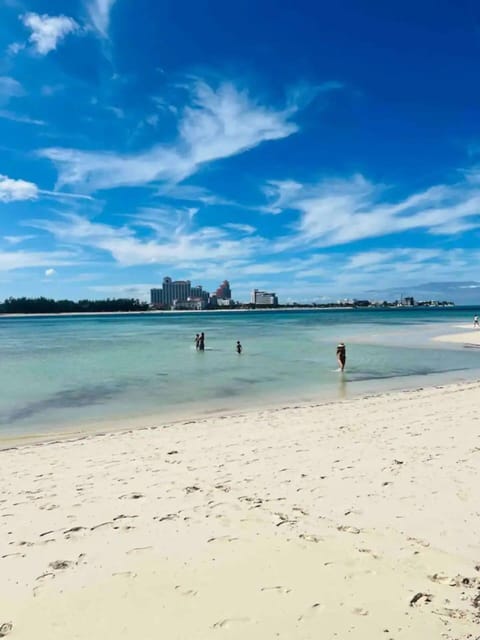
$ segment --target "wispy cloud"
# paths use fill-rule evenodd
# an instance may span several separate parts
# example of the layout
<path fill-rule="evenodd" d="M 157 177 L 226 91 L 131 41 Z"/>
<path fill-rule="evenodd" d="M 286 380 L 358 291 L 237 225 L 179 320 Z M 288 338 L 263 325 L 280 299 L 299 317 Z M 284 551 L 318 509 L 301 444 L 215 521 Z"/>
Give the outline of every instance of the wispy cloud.
<path fill-rule="evenodd" d="M 7 76 L 0 76 L 0 104 L 3 105 L 7 104 L 11 98 L 16 97 L 20 97 L 25 95 L 25 91 L 20 83 L 15 79 L 11 77 Z"/>
<path fill-rule="evenodd" d="M 30 234 L 28 235 L 21 235 L 3 236 L 3 239 L 11 245 L 16 245 L 29 240 L 35 238 L 35 236 Z"/>
<path fill-rule="evenodd" d="M 19 179 L 12 179 L 4 175 L 0 175 L 0 202 L 9 203 L 14 201 L 33 200 L 38 197 L 38 188 L 34 183 Z"/>
<path fill-rule="evenodd" d="M 32 31 L 29 40 L 34 50 L 40 55 L 46 55 L 57 48 L 57 46 L 68 34 L 73 33 L 79 30 L 79 25 L 73 18 L 62 15 L 56 16 L 50 16 L 46 14 L 28 13 L 21 16 L 21 20 L 26 27 Z M 18 42 L 14 46 L 19 47 Z"/>
<path fill-rule="evenodd" d="M 227 229 L 231 229 L 249 235 L 256 232 L 256 228 L 254 226 L 246 224 L 238 223 L 227 223 L 222 226 Z"/>
<path fill-rule="evenodd" d="M 132 225 L 119 227 L 90 220 L 86 217 L 75 214 L 65 214 L 54 220 L 45 219 L 29 221 L 28 225 L 49 232 L 60 242 L 103 251 L 110 255 L 113 260 L 123 266 L 145 265 L 150 264 L 175 265 L 185 259 L 199 264 L 215 260 L 230 260 L 234 258 L 245 258 L 253 256 L 263 243 L 262 239 L 254 237 L 233 237 L 227 230 L 217 227 L 193 227 L 192 220 L 195 212 L 187 210 L 178 213 L 177 219 L 172 220 L 171 213 L 165 212 L 165 216 L 147 210 L 135 217 Z M 150 229 L 150 236 L 139 235 L 133 227 Z"/>
<path fill-rule="evenodd" d="M 39 151 L 40 155 L 53 161 L 59 170 L 58 186 L 68 185 L 83 190 L 92 191 L 123 186 L 145 185 L 155 181 L 179 182 L 196 172 L 203 164 L 216 160 L 230 157 L 257 146 L 265 141 L 281 139 L 291 135 L 299 129 L 291 120 L 296 110 L 293 106 L 278 110 L 261 105 L 245 92 L 239 90 L 230 83 L 224 83 L 215 89 L 203 82 L 197 80 L 191 88 L 191 102 L 183 110 L 178 126 L 178 137 L 174 144 L 157 145 L 150 149 L 136 154 L 124 155 L 112 152 L 86 152 L 73 149 L 49 148 Z"/>
<path fill-rule="evenodd" d="M 327 247 L 345 244 L 364 239 L 384 236 L 416 229 L 436 235 L 449 235 L 461 232 L 480 226 L 480 172 L 475 169 L 456 183 L 436 185 L 393 202 L 388 197 L 388 190 L 384 185 L 374 184 L 360 174 L 346 180 L 325 180 L 315 184 L 302 184 L 290 181 L 268 183 L 266 191 L 271 201 L 265 210 L 276 214 L 288 210 L 298 213 L 297 222 L 293 224 L 292 235 L 279 239 L 277 249 L 282 250 L 299 246 L 312 247 Z"/>
<path fill-rule="evenodd" d="M 42 120 L 31 118 L 25 115 L 16 113 L 9 110 L 2 109 L 0 112 L 0 118 L 3 119 L 21 123 L 34 125 L 39 126 L 45 126 L 46 122 Z"/>
<path fill-rule="evenodd" d="M 64 265 L 64 266 L 76 264 L 78 256 L 72 252 L 62 251 L 53 251 L 49 252 L 35 251 L 25 251 L 19 250 L 17 251 L 0 251 L 0 272 L 11 271 L 27 268 L 38 267 L 47 267 Z"/>
<path fill-rule="evenodd" d="M 102 37 L 107 37 L 110 20 L 111 12 L 117 0 L 87 0 L 87 11 L 93 26 Z"/>
<path fill-rule="evenodd" d="M 94 198 L 88 195 L 67 193 L 63 192 L 41 189 L 34 183 L 20 179 L 13 179 L 0 174 L 0 201 L 5 203 L 9 202 L 25 200 L 35 200 L 40 197 L 48 198 L 60 201 L 67 201 L 78 200 L 88 202 L 94 202 Z"/>

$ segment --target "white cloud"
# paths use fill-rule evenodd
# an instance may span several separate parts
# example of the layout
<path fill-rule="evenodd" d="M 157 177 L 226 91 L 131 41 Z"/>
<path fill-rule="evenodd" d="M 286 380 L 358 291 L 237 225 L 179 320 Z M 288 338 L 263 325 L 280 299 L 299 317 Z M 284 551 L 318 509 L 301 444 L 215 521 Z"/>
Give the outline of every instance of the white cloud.
<path fill-rule="evenodd" d="M 6 176 L 0 174 L 0 202 L 7 203 L 15 201 L 30 200 L 35 200 L 38 196 L 38 187 L 33 183 L 19 179 L 19 180 L 12 179 Z"/>
<path fill-rule="evenodd" d="M 18 250 L 20 251 L 10 251 L 4 252 L 0 251 L 0 272 L 11 271 L 25 268 L 40 267 L 52 265 L 68 265 L 77 264 L 78 258 L 76 254 L 64 251 L 57 251 L 47 252 L 35 251 L 31 252 Z"/>
<path fill-rule="evenodd" d="M 32 31 L 29 40 L 36 52 L 41 55 L 45 55 L 56 49 L 58 44 L 69 34 L 79 30 L 79 26 L 74 19 L 63 15 L 55 16 L 50 16 L 46 14 L 41 15 L 34 13 L 27 13 L 21 17 L 23 24 Z"/>
<path fill-rule="evenodd" d="M 51 277 L 57 274 L 56 270 L 52 268 L 49 268 L 45 270 L 45 276 L 47 277 Z"/>
<path fill-rule="evenodd" d="M 227 223 L 223 225 L 225 228 L 234 230 L 243 233 L 247 234 L 251 234 L 256 232 L 256 228 L 254 226 L 246 224 L 236 223 Z"/>
<path fill-rule="evenodd" d="M 106 109 L 107 110 L 114 114 L 118 119 L 124 119 L 125 117 L 125 112 L 120 108 L 113 106 L 107 106 Z"/>
<path fill-rule="evenodd" d="M 183 260 L 198 263 L 207 263 L 213 260 L 231 260 L 235 258 L 249 258 L 257 254 L 263 243 L 263 239 L 251 236 L 236 238 L 220 227 L 210 227 L 194 228 L 191 223 L 196 210 L 185 210 L 172 219 L 172 214 L 167 210 L 162 217 L 161 212 L 145 212 L 134 217 L 134 226 L 146 228 L 150 231 L 150 238 L 139 237 L 134 228 L 128 226 L 116 227 L 106 224 L 92 221 L 85 217 L 75 214 L 63 214 L 59 220 L 44 219 L 31 221 L 30 226 L 50 232 L 58 241 L 103 251 L 110 255 L 114 261 L 123 266 L 128 266 L 152 264 L 176 265 Z"/>
<path fill-rule="evenodd" d="M 110 15 L 116 0 L 89 0 L 87 3 L 87 11 L 93 26 L 102 37 L 107 37 L 110 20 Z"/>
<path fill-rule="evenodd" d="M 7 53 L 10 55 L 17 55 L 18 53 L 26 48 L 26 44 L 21 42 L 15 42 L 10 44 L 7 48 Z"/>
<path fill-rule="evenodd" d="M 7 242 L 12 245 L 16 245 L 28 240 L 36 237 L 33 235 L 21 235 L 19 236 L 3 236 L 3 239 Z"/>
<path fill-rule="evenodd" d="M 179 182 L 196 172 L 203 164 L 235 155 L 257 146 L 263 142 L 288 137 L 299 129 L 291 120 L 295 112 L 294 108 L 275 110 L 259 104 L 229 83 L 222 84 L 216 90 L 203 82 L 198 81 L 193 86 L 191 95 L 192 101 L 183 111 L 178 125 L 179 133 L 176 143 L 168 145 L 157 145 L 147 151 L 123 156 L 112 152 L 86 152 L 72 149 L 52 148 L 40 150 L 40 155 L 54 161 L 59 171 L 58 185 L 67 185 L 90 191 L 125 186 L 144 185 L 156 181 Z"/>
<path fill-rule="evenodd" d="M 0 76 L 0 104 L 7 104 L 12 97 L 20 97 L 26 94 L 22 86 L 18 81 L 11 77 L 7 76 Z"/>
<path fill-rule="evenodd" d="M 38 126 L 42 126 L 46 125 L 46 122 L 38 119 L 34 119 L 24 115 L 15 113 L 11 111 L 5 110 L 0 110 L 0 118 L 12 121 L 26 124 L 30 124 Z"/>
<path fill-rule="evenodd" d="M 276 247 L 279 251 L 302 246 L 306 248 L 336 246 L 364 239 L 399 233 L 415 229 L 438 235 L 449 235 L 480 226 L 480 184 L 469 176 L 454 184 L 437 185 L 395 201 L 389 201 L 386 195 L 388 191 L 384 185 L 373 184 L 359 174 L 348 180 L 325 180 L 315 184 L 301 184 L 288 181 L 268 183 L 266 191 L 271 203 L 264 209 L 274 214 L 290 209 L 298 214 L 297 222 L 293 226 L 292 234 L 279 240 Z"/>

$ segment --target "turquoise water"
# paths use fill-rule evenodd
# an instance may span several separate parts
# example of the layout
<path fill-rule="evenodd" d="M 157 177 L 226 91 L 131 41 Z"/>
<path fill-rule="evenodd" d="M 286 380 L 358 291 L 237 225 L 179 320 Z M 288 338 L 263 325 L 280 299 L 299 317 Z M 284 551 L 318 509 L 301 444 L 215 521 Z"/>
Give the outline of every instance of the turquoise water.
<path fill-rule="evenodd" d="M 147 414 L 159 416 L 231 410 L 291 401 L 315 401 L 352 395 L 359 391 L 404 387 L 418 383 L 419 377 L 427 385 L 439 372 L 451 379 L 474 377 L 480 367 L 480 350 L 443 346 L 430 341 L 430 336 L 457 331 L 455 324 L 470 323 L 476 309 L 449 309 L 349 310 L 237 312 L 180 314 L 115 315 L 60 317 L 0 318 L 0 352 L 2 360 L 0 375 L 0 436 L 76 427 L 86 428 L 104 420 L 127 421 Z M 336 370 L 335 347 L 340 339 L 347 343 L 347 371 L 342 377 Z M 194 336 L 201 331 L 206 333 L 206 352 L 195 351 Z M 243 343 L 244 351 L 239 357 L 234 350 L 237 339 Z"/>

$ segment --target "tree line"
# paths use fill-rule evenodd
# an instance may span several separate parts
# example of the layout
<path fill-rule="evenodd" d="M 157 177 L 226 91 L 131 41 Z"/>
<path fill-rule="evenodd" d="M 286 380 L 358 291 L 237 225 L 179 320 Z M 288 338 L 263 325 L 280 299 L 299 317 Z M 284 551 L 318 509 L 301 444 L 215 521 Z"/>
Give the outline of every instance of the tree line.
<path fill-rule="evenodd" d="M 88 300 L 88 299 L 76 301 L 68 300 L 56 300 L 43 297 L 35 298 L 26 298 L 28 297 L 16 298 L 11 297 L 4 300 L 0 305 L 0 313 L 5 314 L 39 314 L 43 313 L 102 312 L 111 312 L 126 311 L 133 312 L 144 311 L 149 308 L 148 304 L 132 298 L 107 299 L 103 300 Z"/>

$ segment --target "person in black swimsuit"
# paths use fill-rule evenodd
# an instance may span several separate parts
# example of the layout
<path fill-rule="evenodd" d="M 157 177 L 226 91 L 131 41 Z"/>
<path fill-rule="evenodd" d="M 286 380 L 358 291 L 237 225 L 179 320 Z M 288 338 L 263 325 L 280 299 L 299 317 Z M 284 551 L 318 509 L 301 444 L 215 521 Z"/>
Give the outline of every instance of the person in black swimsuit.
<path fill-rule="evenodd" d="M 336 352 L 337 359 L 340 369 L 340 371 L 344 371 L 346 360 L 346 347 L 344 343 L 340 342 L 337 347 Z"/>
<path fill-rule="evenodd" d="M 242 346 L 240 342 L 241 341 L 237 341 L 236 346 L 236 350 L 238 354 L 241 354 L 242 352 Z"/>
<path fill-rule="evenodd" d="M 199 340 L 199 347 L 198 347 L 200 351 L 204 351 L 205 349 L 205 335 L 203 331 L 200 335 Z"/>

